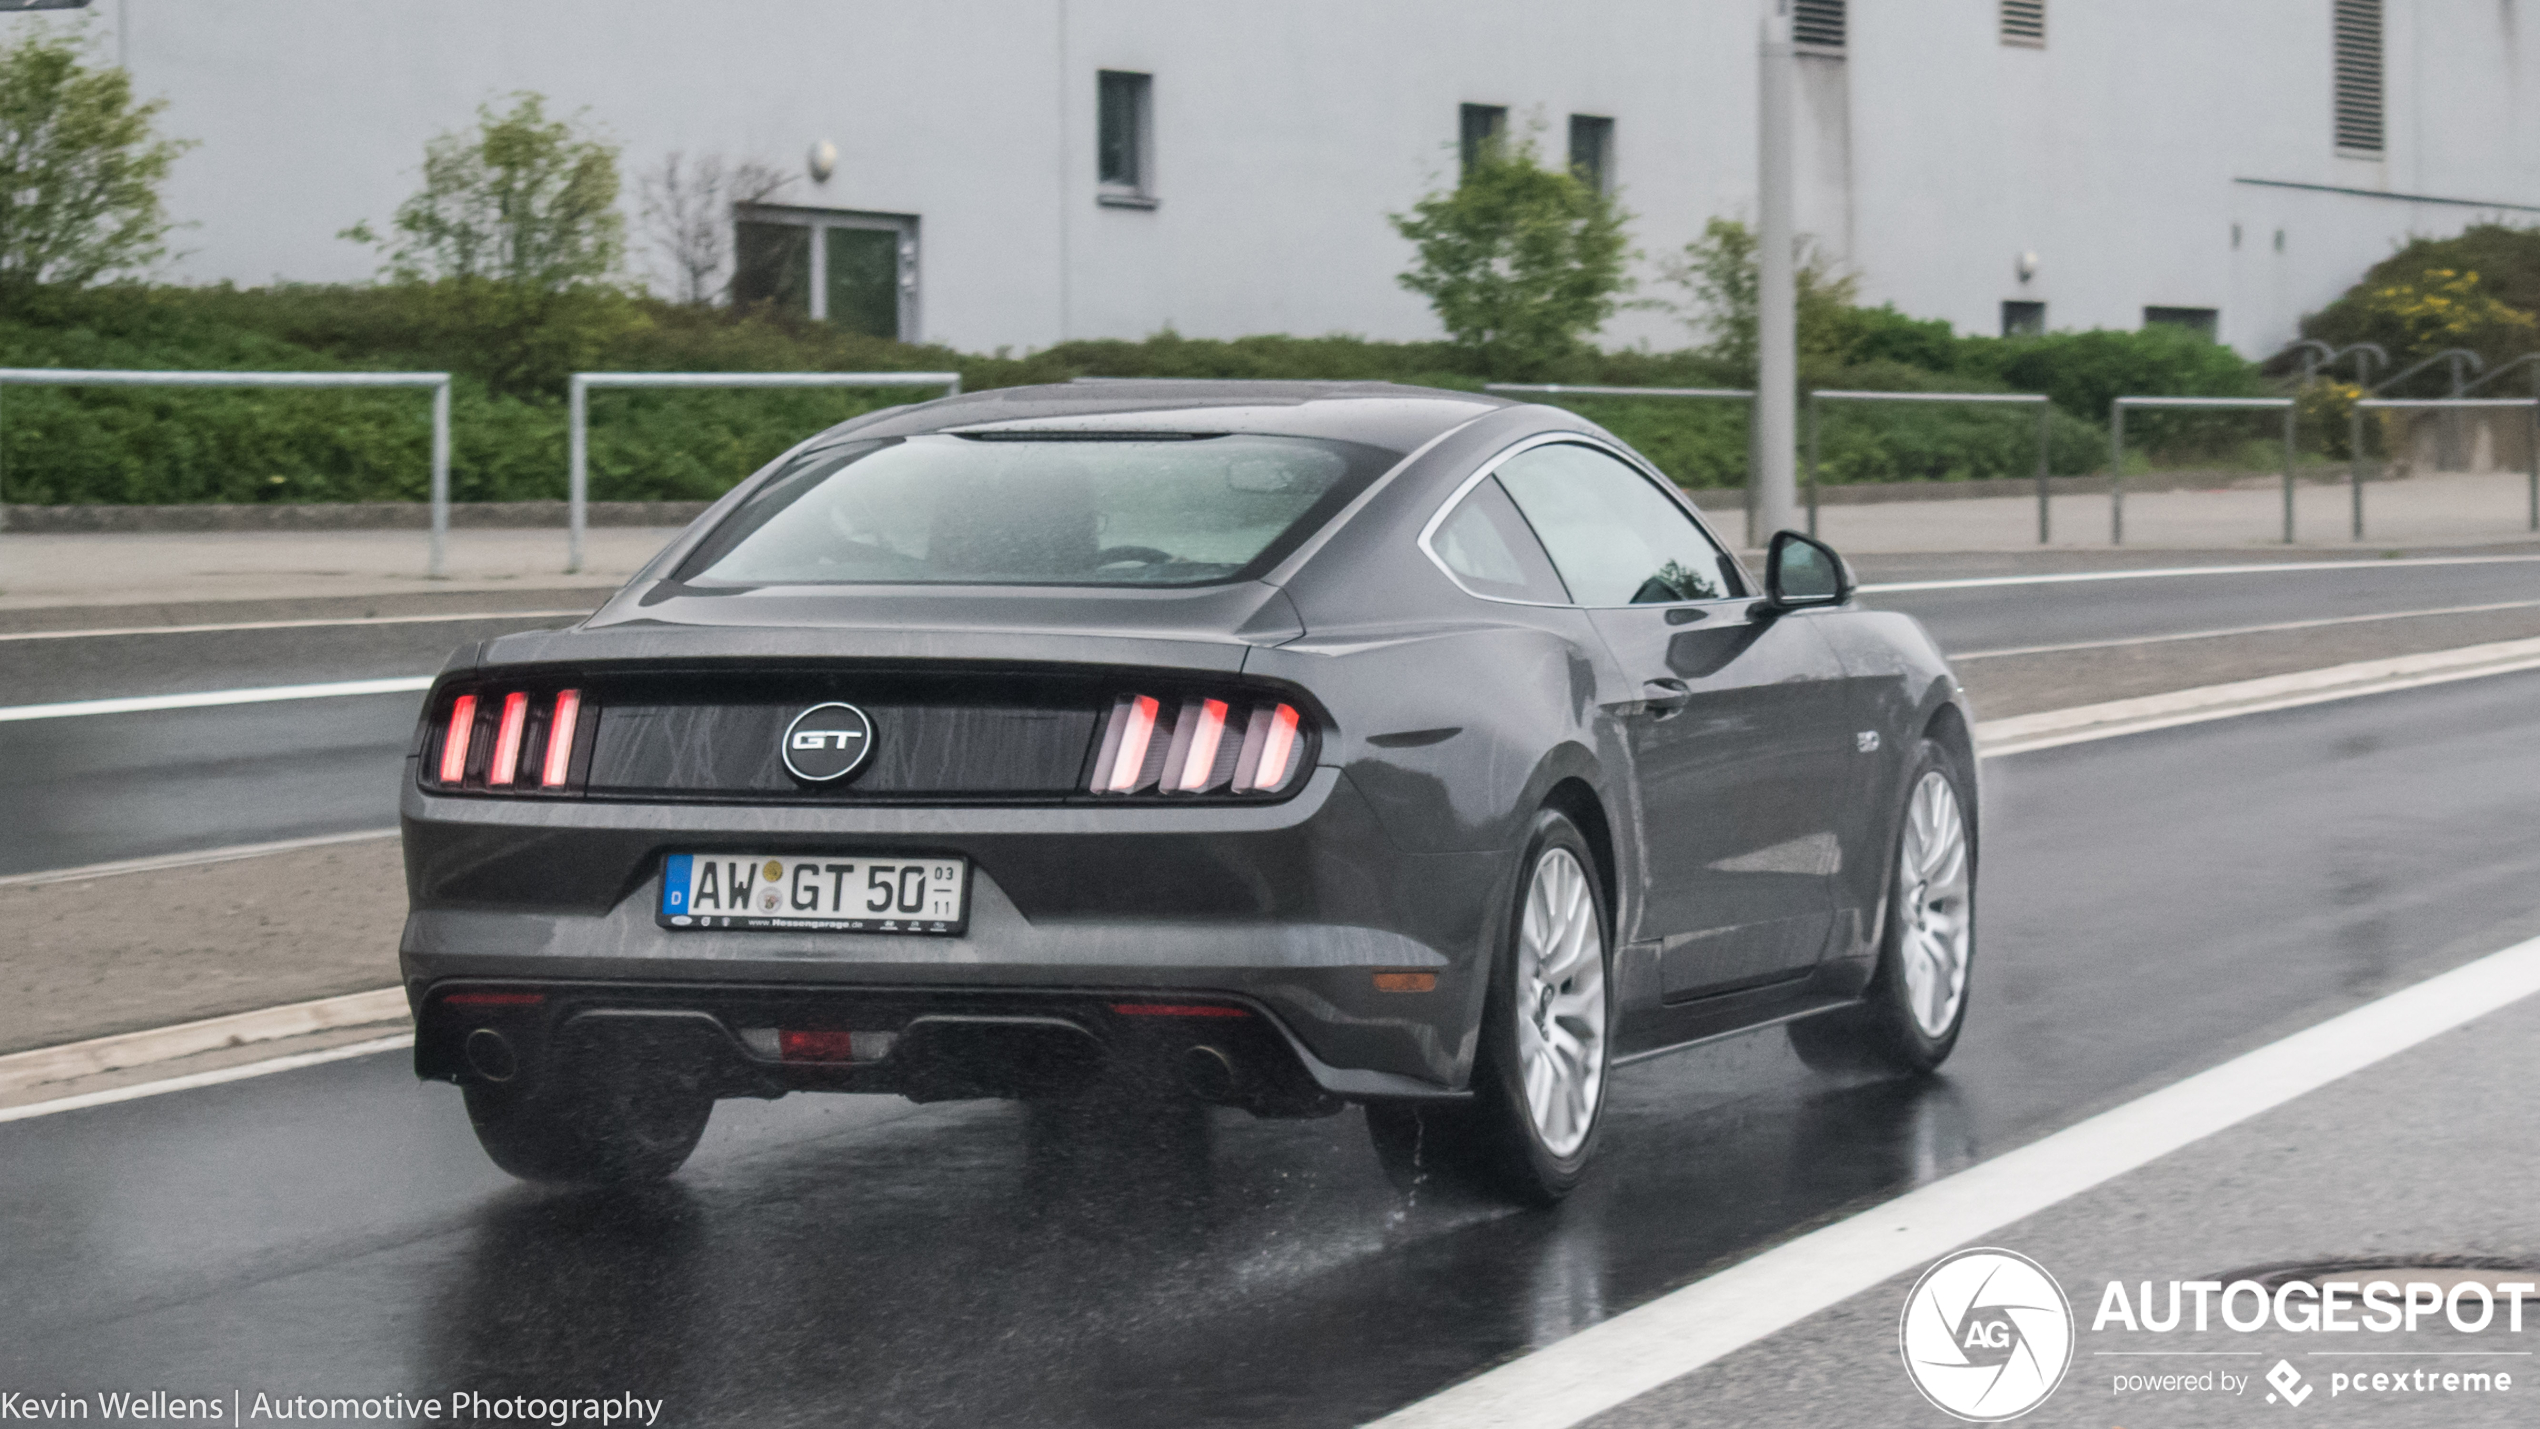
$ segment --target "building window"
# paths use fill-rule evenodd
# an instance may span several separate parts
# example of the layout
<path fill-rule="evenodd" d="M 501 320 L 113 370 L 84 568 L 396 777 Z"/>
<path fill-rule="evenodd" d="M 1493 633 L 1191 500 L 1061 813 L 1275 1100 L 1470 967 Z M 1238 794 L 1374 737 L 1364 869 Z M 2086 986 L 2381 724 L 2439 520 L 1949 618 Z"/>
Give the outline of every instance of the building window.
<path fill-rule="evenodd" d="M 1846 46 L 1847 0 L 1793 0 L 1792 39 L 1795 44 L 1838 50 Z"/>
<path fill-rule="evenodd" d="M 2192 330 L 2209 342 L 2217 339 L 2219 310 L 2210 308 L 2148 306 L 2143 309 L 2143 323 L 2145 327 L 2160 326 L 2175 326 Z"/>
<path fill-rule="evenodd" d="M 2043 47 L 2046 41 L 2046 0 L 2000 0 L 2000 36 L 2003 43 L 2008 44 Z"/>
<path fill-rule="evenodd" d="M 1504 106 L 1465 104 L 1460 107 L 1459 126 L 1460 161 L 1463 172 L 1467 174 L 1479 163 L 1486 149 L 1504 139 L 1507 128 L 1508 109 Z"/>
<path fill-rule="evenodd" d="M 2042 335 L 2046 329 L 2046 304 L 2041 301 L 2008 300 L 2001 303 L 2001 335 L 2005 337 Z"/>
<path fill-rule="evenodd" d="M 734 303 L 764 304 L 778 311 L 838 325 L 850 331 L 888 339 L 917 341 L 917 220 L 915 216 L 755 205 L 736 208 Z"/>
<path fill-rule="evenodd" d="M 2339 151 L 2379 157 L 2385 146 L 2385 87 L 2382 0 L 2333 0 L 2334 97 L 2334 137 Z"/>
<path fill-rule="evenodd" d="M 1154 208 L 1152 77 L 1148 74 L 1103 71 L 1098 74 L 1098 201 L 1108 206 Z"/>
<path fill-rule="evenodd" d="M 1613 158 L 1614 120 L 1607 117 L 1572 115 L 1569 120 L 1569 161 L 1572 172 L 1598 194 L 1610 194 L 1613 190 Z"/>

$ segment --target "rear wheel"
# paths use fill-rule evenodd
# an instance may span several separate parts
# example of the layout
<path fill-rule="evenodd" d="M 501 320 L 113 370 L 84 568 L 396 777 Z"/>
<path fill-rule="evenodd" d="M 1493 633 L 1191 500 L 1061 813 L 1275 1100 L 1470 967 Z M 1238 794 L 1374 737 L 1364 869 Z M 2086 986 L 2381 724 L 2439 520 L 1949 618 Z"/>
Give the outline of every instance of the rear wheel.
<path fill-rule="evenodd" d="M 1950 1054 L 1962 1028 L 1974 946 L 1975 841 L 1964 795 L 1966 784 L 1953 753 L 1935 741 L 1924 740 L 1909 771 L 1878 963 L 1862 1002 L 1853 1008 L 1790 1024 L 1791 1045 L 1807 1063 L 1820 1069 L 1918 1074 L 1936 1070 Z"/>
<path fill-rule="evenodd" d="M 1540 812 L 1532 830 L 1509 933 L 1487 997 L 1470 1103 L 1441 1107 L 1371 1106 L 1368 1113 L 1371 1140 L 1396 1183 L 1415 1187 L 1433 1174 L 1525 1203 L 1550 1205 L 1575 1187 L 1595 1149 L 1606 1092 L 1611 1009 L 1606 909 L 1592 854 L 1575 825 L 1558 811 Z"/>
<path fill-rule="evenodd" d="M 464 1087 L 467 1110 L 481 1146 L 497 1165 L 514 1176 L 531 1181 L 587 1185 L 630 1184 L 661 1180 L 679 1169 L 697 1145 L 713 1111 L 713 1098 L 663 1077 L 628 1071 L 614 1075 L 597 1071 L 584 1074 L 563 1074 L 532 1090 L 482 1082 Z"/>

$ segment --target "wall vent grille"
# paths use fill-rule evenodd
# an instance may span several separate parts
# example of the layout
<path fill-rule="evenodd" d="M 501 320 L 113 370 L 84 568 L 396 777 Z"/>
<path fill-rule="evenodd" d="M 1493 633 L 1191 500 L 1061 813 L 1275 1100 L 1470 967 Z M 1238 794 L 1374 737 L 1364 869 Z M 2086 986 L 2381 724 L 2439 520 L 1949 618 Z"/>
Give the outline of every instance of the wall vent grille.
<path fill-rule="evenodd" d="M 1842 49 L 1846 42 L 1846 0 L 1793 0 L 1792 40 L 1797 44 L 1829 49 Z"/>
<path fill-rule="evenodd" d="M 2333 11 L 2334 37 L 2334 129 L 2336 146 L 2343 151 L 2379 155 L 2385 148 L 2385 85 L 2382 0 L 2335 0 Z"/>
<path fill-rule="evenodd" d="M 2003 43 L 2043 47 L 2046 39 L 2046 0 L 2002 0 L 2000 8 L 2000 34 Z"/>

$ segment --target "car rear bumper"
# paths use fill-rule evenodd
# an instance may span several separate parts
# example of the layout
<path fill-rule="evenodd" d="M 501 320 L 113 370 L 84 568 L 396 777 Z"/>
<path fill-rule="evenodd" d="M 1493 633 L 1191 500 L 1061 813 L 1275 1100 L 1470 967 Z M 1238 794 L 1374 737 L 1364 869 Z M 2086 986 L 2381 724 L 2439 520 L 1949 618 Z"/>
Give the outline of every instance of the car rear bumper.
<path fill-rule="evenodd" d="M 674 805 L 438 797 L 408 786 L 404 817 L 410 900 L 400 959 L 419 1025 L 418 1066 L 427 1076 L 471 1076 L 446 995 L 466 987 L 542 993 L 534 1041 L 553 1046 L 573 1019 L 691 1018 L 679 1044 L 716 1065 L 738 1095 L 800 1087 L 931 1093 L 961 1084 L 933 1053 L 888 1067 L 807 1067 L 752 1056 L 742 1034 L 798 1026 L 905 1032 L 916 1019 L 1046 1018 L 1063 1025 L 1016 1033 L 1016 1045 L 1084 1036 L 1104 1059 L 1147 1068 L 1159 1043 L 1184 1035 L 1165 1018 L 1114 1014 L 1114 1003 L 1204 1003 L 1242 1009 L 1261 1037 L 1223 1048 L 1269 1109 L 1312 1096 L 1372 1099 L 1451 1095 L 1466 1081 L 1484 985 L 1476 950 L 1493 945 L 1507 858 L 1495 853 L 1413 854 L 1396 848 L 1340 772 L 1325 768 L 1295 798 L 1273 805 L 1161 808 Z M 968 931 L 960 936 L 662 929 L 653 917 L 662 859 L 667 852 L 711 849 L 961 853 L 973 864 Z M 1379 990 L 1378 972 L 1434 974 L 1429 991 Z M 995 1039 L 981 1022 L 965 1033 L 995 1061 Z M 1213 1041 L 1183 1039 L 1167 1060 Z"/>

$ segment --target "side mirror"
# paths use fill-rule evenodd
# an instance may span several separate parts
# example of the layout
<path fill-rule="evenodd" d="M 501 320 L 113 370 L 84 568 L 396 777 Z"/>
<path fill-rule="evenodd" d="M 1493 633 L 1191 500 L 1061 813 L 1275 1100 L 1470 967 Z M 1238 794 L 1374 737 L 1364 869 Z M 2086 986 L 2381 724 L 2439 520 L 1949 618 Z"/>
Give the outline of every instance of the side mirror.
<path fill-rule="evenodd" d="M 1850 598 L 1856 586 L 1848 567 L 1832 548 L 1810 537 L 1788 530 L 1777 533 L 1770 542 L 1765 583 L 1767 601 L 1777 609 L 1840 605 Z"/>

